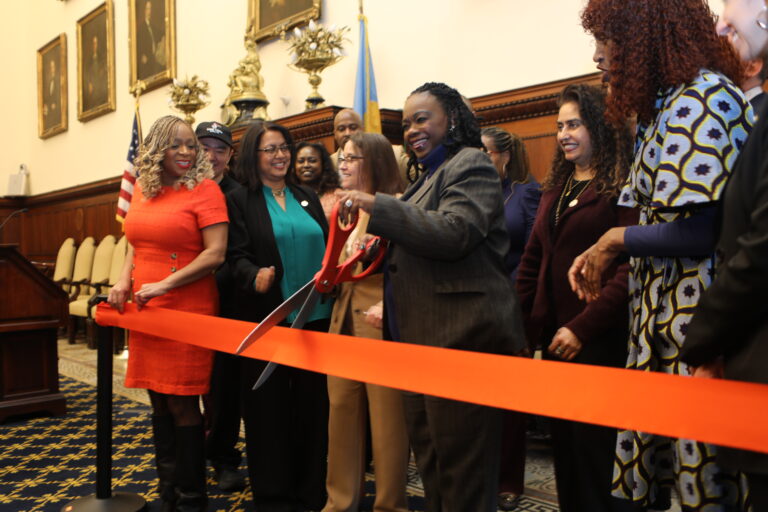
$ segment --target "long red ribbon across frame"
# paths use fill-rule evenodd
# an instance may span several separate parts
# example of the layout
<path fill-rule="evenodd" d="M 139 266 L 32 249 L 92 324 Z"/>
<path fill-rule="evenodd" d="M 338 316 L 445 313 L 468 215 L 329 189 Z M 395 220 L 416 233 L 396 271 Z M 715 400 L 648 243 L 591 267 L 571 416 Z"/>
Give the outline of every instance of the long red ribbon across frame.
<path fill-rule="evenodd" d="M 768 453 L 768 385 L 722 380 L 711 380 L 560 362 L 544 361 L 359 338 L 278 327 L 274 327 L 241 355 L 318 372 L 400 389 L 523 412 L 658 434 Z M 232 352 L 255 324 L 147 306 L 139 313 L 133 304 L 128 304 L 122 314 L 101 303 L 96 309 L 96 321 L 101 325 L 117 326 L 225 352 Z"/>

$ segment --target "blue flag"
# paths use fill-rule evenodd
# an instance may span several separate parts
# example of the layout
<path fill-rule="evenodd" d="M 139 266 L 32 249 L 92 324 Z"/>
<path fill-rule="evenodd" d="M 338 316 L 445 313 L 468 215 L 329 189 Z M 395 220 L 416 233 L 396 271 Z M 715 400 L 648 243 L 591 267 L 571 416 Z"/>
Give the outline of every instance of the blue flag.
<path fill-rule="evenodd" d="M 367 19 L 362 13 L 359 17 L 360 23 L 360 34 L 359 53 L 354 100 L 354 109 L 363 119 L 365 131 L 371 133 L 381 133 L 381 122 L 373 66 L 367 33 Z"/>

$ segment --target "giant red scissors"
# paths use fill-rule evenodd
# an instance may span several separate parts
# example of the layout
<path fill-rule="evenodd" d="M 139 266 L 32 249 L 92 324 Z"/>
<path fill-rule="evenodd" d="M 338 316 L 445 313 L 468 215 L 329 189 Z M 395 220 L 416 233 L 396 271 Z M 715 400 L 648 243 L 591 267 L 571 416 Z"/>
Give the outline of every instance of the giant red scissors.
<path fill-rule="evenodd" d="M 385 250 L 379 237 L 374 237 L 341 264 L 337 263 L 345 245 L 358 220 L 356 215 L 348 224 L 342 225 L 338 216 L 339 204 L 337 203 L 332 210 L 330 232 L 321 268 L 314 277 L 275 309 L 246 336 L 240 344 L 235 353 L 240 354 L 273 327 L 281 322 L 300 305 L 302 305 L 290 328 L 302 329 L 321 295 L 330 293 L 339 283 L 358 281 L 374 273 L 382 262 L 385 255 Z M 253 389 L 258 388 L 267 380 L 276 367 L 276 363 L 270 361 L 259 377 Z M 352 274 L 356 266 L 367 254 L 376 252 L 375 258 L 368 267 L 358 274 Z"/>

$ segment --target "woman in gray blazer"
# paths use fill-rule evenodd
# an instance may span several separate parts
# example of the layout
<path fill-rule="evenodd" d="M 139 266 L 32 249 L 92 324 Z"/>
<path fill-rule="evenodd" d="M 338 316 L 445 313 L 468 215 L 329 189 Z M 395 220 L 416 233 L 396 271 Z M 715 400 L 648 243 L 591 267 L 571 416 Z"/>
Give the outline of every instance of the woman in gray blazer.
<path fill-rule="evenodd" d="M 509 242 L 504 223 L 503 201 L 499 176 L 482 147 L 478 123 L 455 89 L 439 83 L 427 83 L 415 90 L 406 101 L 403 114 L 404 139 L 410 157 L 409 173 L 412 183 L 400 199 L 384 194 L 370 195 L 360 191 L 340 192 L 342 214 L 355 215 L 359 208 L 370 214 L 368 232 L 391 241 L 384 270 L 385 336 L 396 341 L 490 353 L 511 354 L 523 349 L 524 342 L 518 304 L 503 264 Z M 500 416 L 498 410 L 405 391 L 404 398 L 410 441 L 424 486 L 428 511 L 495 511 L 500 443 Z"/>

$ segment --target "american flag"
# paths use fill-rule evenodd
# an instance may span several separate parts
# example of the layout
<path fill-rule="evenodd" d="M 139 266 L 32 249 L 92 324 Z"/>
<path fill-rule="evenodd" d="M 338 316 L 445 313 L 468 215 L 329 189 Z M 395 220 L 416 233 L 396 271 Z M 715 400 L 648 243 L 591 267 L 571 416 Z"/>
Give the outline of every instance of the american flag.
<path fill-rule="evenodd" d="M 127 166 L 123 174 L 121 182 L 121 187 L 118 200 L 116 217 L 119 222 L 123 223 L 130 207 L 131 200 L 137 175 L 133 163 L 139 148 L 140 140 L 140 125 L 138 113 L 137 111 L 134 116 L 132 129 L 131 140 L 127 156 Z"/>

